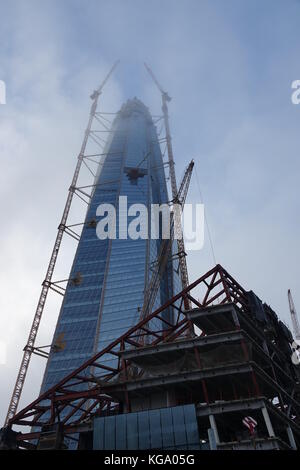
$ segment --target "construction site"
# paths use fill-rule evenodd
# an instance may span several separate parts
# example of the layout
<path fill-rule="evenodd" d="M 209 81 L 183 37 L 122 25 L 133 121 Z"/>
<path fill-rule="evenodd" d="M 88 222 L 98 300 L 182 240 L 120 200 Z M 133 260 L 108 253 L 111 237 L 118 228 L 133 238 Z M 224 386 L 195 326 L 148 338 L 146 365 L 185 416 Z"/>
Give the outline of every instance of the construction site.
<path fill-rule="evenodd" d="M 0 439 L 0 449 L 45 450 L 71 449 L 86 450 L 294 450 L 300 449 L 300 369 L 299 350 L 300 328 L 291 292 L 288 297 L 294 333 L 289 329 L 274 310 L 251 290 L 245 288 L 221 265 L 217 264 L 204 274 L 199 268 L 196 280 L 189 280 L 187 255 L 183 236 L 175 238 L 182 220 L 171 211 L 171 237 L 154 241 L 98 240 L 96 236 L 97 215 L 96 208 L 100 202 L 113 202 L 123 194 L 134 202 L 177 204 L 184 208 L 194 167 L 193 159 L 187 166 L 181 181 L 177 184 L 169 118 L 168 104 L 171 99 L 149 67 L 144 64 L 162 97 L 162 115 L 151 116 L 145 105 L 135 98 L 124 104 L 111 123 L 109 114 L 100 112 L 98 102 L 104 86 L 117 64 L 115 64 L 99 88 L 92 93 L 90 115 L 40 296 Z M 49 347 L 36 345 L 36 338 L 50 288 L 63 297 L 63 301 L 53 341 Z M 40 393 L 36 391 L 36 399 L 22 409 L 18 407 L 30 361 L 33 353 L 45 357 L 47 364 Z M 68 279 L 54 281 L 53 275 L 63 236 L 67 235 L 78 241 L 78 247 Z M 87 204 L 86 218 L 78 224 L 70 223 L 68 218 L 72 200 L 77 196 Z M 93 180 L 90 185 L 79 185 L 79 176 L 83 165 L 90 170 Z M 156 134 L 156 125 L 163 124 L 163 138 Z"/>

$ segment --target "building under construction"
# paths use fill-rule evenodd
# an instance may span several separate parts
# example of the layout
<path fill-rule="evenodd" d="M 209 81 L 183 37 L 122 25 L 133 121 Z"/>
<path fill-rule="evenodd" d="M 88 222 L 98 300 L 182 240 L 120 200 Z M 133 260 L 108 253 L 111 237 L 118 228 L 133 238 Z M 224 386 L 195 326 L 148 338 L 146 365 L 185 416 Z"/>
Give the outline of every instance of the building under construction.
<path fill-rule="evenodd" d="M 115 203 L 120 196 L 130 197 L 132 202 L 178 204 L 184 206 L 194 165 L 193 160 L 188 166 L 179 187 L 176 181 L 167 106 L 170 99 L 147 66 L 162 95 L 162 115 L 153 119 L 144 105 L 135 98 L 123 106 L 110 127 L 106 113 L 98 112 L 98 100 L 105 82 L 93 93 L 90 117 L 53 251 L 8 412 L 6 422 L 0 436 L 0 448 L 49 449 L 147 450 L 296 449 L 300 447 L 300 368 L 294 359 L 293 336 L 269 305 L 265 304 L 251 291 L 247 291 L 219 264 L 191 284 L 188 280 L 183 237 L 173 237 L 180 220 L 171 213 L 171 237 L 165 241 L 161 236 L 155 240 L 99 240 L 96 235 L 97 207 L 100 203 Z M 49 288 L 64 296 L 54 337 L 49 351 L 34 344 Z M 17 409 L 30 359 L 35 352 L 48 359 L 40 396 L 21 411 Z M 69 278 L 63 281 L 53 281 L 52 277 L 63 234 L 68 234 L 79 242 Z M 68 223 L 69 208 L 75 195 L 84 200 L 88 207 L 84 221 L 79 224 Z M 93 175 L 93 184 L 80 186 L 77 180 L 83 163 Z M 165 135 L 161 140 L 155 127 L 160 120 L 164 123 Z M 172 196 L 168 199 L 165 173 L 168 169 Z M 105 147 L 101 147 L 101 132 L 108 132 Z M 103 150 L 92 151 L 88 146 L 91 140 Z M 159 143 L 165 144 L 167 160 L 160 148 Z M 101 130 L 93 128 L 96 122 L 102 126 Z"/>

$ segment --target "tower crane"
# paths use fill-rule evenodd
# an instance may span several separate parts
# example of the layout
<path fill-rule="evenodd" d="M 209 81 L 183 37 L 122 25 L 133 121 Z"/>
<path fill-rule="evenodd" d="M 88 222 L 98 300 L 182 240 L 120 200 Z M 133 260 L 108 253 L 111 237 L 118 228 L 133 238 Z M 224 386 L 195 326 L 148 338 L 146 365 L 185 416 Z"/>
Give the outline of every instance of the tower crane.
<path fill-rule="evenodd" d="M 77 183 L 92 125 L 97 108 L 99 98 L 102 92 L 104 86 L 116 67 L 119 61 L 117 61 L 110 70 L 98 89 L 95 90 L 90 97 L 92 101 L 87 128 L 85 132 L 72 181 L 68 194 L 61 221 L 59 225 L 57 234 L 52 252 L 47 269 L 45 279 L 42 284 L 42 288 L 27 341 L 24 351 L 14 388 L 5 420 L 5 426 L 9 421 L 16 413 L 22 392 L 32 354 L 36 348 L 34 347 L 41 320 L 55 267 L 59 251 L 65 230 L 74 194 L 74 189 Z"/>
<path fill-rule="evenodd" d="M 169 258 L 169 256 L 172 252 L 172 245 L 173 245 L 175 229 L 174 224 L 175 215 L 173 211 L 170 212 L 170 235 L 168 239 L 162 239 L 160 250 L 156 261 L 154 267 L 151 278 L 144 295 L 144 302 L 140 317 L 140 319 L 144 319 L 148 314 L 152 313 L 153 308 L 162 277 L 166 268 Z M 175 200 L 176 204 L 180 205 L 181 209 L 183 209 L 188 191 L 194 165 L 194 161 L 192 160 L 186 169 L 179 188 L 176 194 Z M 179 254 L 179 262 L 181 258 Z"/>
<path fill-rule="evenodd" d="M 298 340 L 300 340 L 300 327 L 293 299 L 290 289 L 288 289 L 288 298 L 290 311 L 295 337 Z"/>
<path fill-rule="evenodd" d="M 171 98 L 165 90 L 164 91 L 151 69 L 145 62 L 144 64 L 146 69 L 161 93 L 162 101 L 162 107 L 164 122 L 166 133 L 166 140 L 169 166 L 172 197 L 174 203 L 176 202 L 177 194 L 178 194 L 173 153 L 170 130 L 169 121 L 168 107 L 167 103 L 171 101 Z M 188 274 L 183 236 L 177 238 L 177 240 L 179 261 L 181 277 L 182 287 L 185 288 L 189 285 Z M 175 213 L 174 219 L 175 229 L 178 234 L 181 233 L 181 219 L 179 214 Z M 185 299 L 185 308 L 190 309 L 190 303 L 189 299 Z"/>

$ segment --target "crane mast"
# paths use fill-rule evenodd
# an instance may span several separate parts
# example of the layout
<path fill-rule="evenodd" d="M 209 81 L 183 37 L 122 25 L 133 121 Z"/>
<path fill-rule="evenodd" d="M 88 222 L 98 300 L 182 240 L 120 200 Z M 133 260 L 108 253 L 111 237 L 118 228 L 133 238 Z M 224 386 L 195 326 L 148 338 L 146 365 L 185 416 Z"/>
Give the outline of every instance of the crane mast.
<path fill-rule="evenodd" d="M 163 90 L 163 89 L 156 78 L 151 69 L 146 63 L 143 64 L 161 93 L 162 101 L 162 107 L 164 122 L 166 133 L 166 139 L 171 186 L 172 196 L 173 202 L 176 202 L 177 194 L 178 194 L 173 153 L 170 130 L 168 108 L 167 104 L 171 99 L 167 92 Z M 186 254 L 184 244 L 183 235 L 177 238 L 179 261 L 181 277 L 182 287 L 185 288 L 189 285 L 188 273 L 186 259 Z M 181 219 L 180 214 L 175 213 L 174 220 L 175 229 L 177 234 L 181 234 Z M 188 309 L 191 307 L 189 299 L 185 299 L 185 308 Z"/>
<path fill-rule="evenodd" d="M 35 342 L 45 305 L 56 263 L 59 251 L 65 230 L 74 194 L 74 189 L 77 183 L 92 125 L 98 105 L 98 100 L 104 86 L 119 62 L 118 60 L 113 66 L 100 86 L 90 97 L 92 101 L 88 123 L 84 136 L 81 147 L 71 185 L 68 194 L 61 221 L 59 225 L 57 234 L 53 249 L 47 269 L 45 279 L 42 284 L 41 292 L 36 309 L 26 345 L 24 351 L 8 410 L 5 421 L 5 427 L 9 422 L 11 418 L 13 418 L 16 413 L 24 385 L 31 357 L 33 353 Z"/>
<path fill-rule="evenodd" d="M 172 247 L 174 239 L 174 223 L 175 217 L 173 211 L 171 211 L 170 218 L 170 238 L 162 240 L 161 247 L 153 271 L 151 278 L 144 296 L 144 302 L 140 317 L 140 319 L 143 319 L 152 312 L 152 311 L 163 274 L 168 263 L 169 257 L 172 252 Z M 194 161 L 192 160 L 186 169 L 175 199 L 176 203 L 180 205 L 181 209 L 183 209 L 188 191 L 194 165 Z M 179 257 L 180 262 L 180 254 Z"/>
<path fill-rule="evenodd" d="M 300 327 L 293 299 L 290 289 L 288 289 L 288 296 L 289 306 L 291 317 L 292 322 L 294 331 L 295 337 L 297 340 L 300 340 Z"/>

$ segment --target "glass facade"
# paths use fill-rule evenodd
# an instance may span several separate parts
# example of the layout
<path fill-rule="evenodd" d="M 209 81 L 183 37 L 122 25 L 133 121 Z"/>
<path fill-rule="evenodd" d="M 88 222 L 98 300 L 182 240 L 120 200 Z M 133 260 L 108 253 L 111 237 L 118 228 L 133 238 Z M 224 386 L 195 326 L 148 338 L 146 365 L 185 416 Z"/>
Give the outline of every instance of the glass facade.
<path fill-rule="evenodd" d="M 169 202 L 162 156 L 155 126 L 147 108 L 136 98 L 124 104 L 114 120 L 105 149 L 105 156 L 99 167 L 85 221 L 70 274 L 70 279 L 78 278 L 80 282 L 69 281 L 66 290 L 55 332 L 53 344 L 60 340 L 64 345 L 64 349 L 57 351 L 52 349 L 47 365 L 42 386 L 42 392 L 48 389 L 94 354 L 102 349 L 125 332 L 138 321 L 143 303 L 145 290 L 151 274 L 151 265 L 157 257 L 162 239 L 123 238 L 118 228 L 119 220 L 119 196 L 126 196 L 128 207 L 132 204 L 143 204 L 150 210 L 151 203 L 160 204 Z M 99 239 L 96 232 L 96 225 L 101 217 L 97 216 L 97 207 L 105 202 L 116 206 L 117 221 L 116 219 L 117 235 L 116 239 Z M 177 260 L 169 262 L 156 299 L 155 307 L 163 303 L 174 294 L 181 290 L 178 264 Z M 151 233 L 151 220 L 149 216 L 148 233 Z M 128 216 L 128 225 L 136 216 Z"/>
<path fill-rule="evenodd" d="M 175 450 L 200 450 L 200 441 L 196 414 L 195 405 L 180 406 L 150 410 L 126 414 L 104 417 L 94 419 L 93 450 L 139 450 L 152 449 Z"/>

